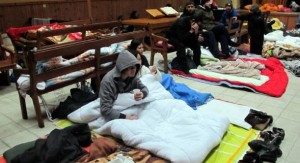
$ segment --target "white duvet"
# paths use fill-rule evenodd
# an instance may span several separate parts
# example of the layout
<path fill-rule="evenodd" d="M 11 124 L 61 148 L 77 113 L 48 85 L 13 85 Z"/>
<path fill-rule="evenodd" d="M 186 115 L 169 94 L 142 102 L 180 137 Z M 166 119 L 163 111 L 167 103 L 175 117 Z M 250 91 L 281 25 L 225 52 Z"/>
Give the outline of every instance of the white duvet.
<path fill-rule="evenodd" d="M 132 120 L 118 119 L 107 122 L 102 125 L 105 119 L 90 114 L 100 114 L 99 111 L 94 111 L 88 113 L 82 110 L 78 110 L 69 115 L 68 118 L 75 120 L 88 121 L 95 126 L 100 127 L 95 129 L 97 133 L 105 135 L 111 135 L 114 137 L 122 139 L 126 145 L 147 150 L 156 155 L 172 162 L 185 163 L 198 163 L 202 162 L 213 148 L 218 145 L 227 129 L 230 121 L 224 116 L 215 113 L 208 110 L 200 112 L 196 112 L 185 103 L 184 101 L 175 99 L 172 96 L 152 75 L 146 75 L 141 78 L 142 82 L 149 88 L 149 96 L 141 101 L 137 102 L 133 100 L 133 95 L 129 93 L 123 94 L 118 96 L 118 100 L 115 102 L 114 109 L 124 110 L 121 112 L 128 114 L 137 114 L 139 118 L 136 120 Z M 99 101 L 96 102 L 100 105 Z M 79 117 L 78 113 L 81 113 Z"/>

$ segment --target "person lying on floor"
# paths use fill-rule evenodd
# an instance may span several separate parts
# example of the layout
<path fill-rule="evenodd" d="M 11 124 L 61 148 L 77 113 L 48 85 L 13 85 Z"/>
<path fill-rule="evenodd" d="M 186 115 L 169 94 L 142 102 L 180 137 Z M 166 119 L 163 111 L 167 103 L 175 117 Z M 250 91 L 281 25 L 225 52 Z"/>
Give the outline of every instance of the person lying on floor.
<path fill-rule="evenodd" d="M 125 50 L 126 51 L 121 52 L 118 57 L 116 62 L 116 66 L 110 71 L 106 74 L 102 80 L 100 85 L 101 85 L 99 93 L 100 101 L 100 107 L 101 113 L 107 120 L 111 120 L 120 118 L 133 120 L 138 118 L 137 115 L 126 115 L 121 113 L 117 110 L 112 108 L 113 104 L 117 98 L 119 93 L 127 93 L 133 91 L 133 89 L 140 89 L 140 92 L 134 94 L 134 100 L 138 101 L 144 98 L 148 95 L 148 88 L 141 82 L 139 78 L 137 78 L 137 74 L 139 71 L 141 66 L 136 58 L 129 51 Z"/>

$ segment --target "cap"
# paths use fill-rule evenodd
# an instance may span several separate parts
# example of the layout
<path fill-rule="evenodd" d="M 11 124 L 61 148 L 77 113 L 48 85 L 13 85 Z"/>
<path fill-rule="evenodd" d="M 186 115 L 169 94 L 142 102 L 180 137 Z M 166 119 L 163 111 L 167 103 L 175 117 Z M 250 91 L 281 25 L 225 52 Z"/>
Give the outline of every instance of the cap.
<path fill-rule="evenodd" d="M 232 4 L 231 3 L 227 3 L 226 2 L 225 7 L 232 7 Z"/>

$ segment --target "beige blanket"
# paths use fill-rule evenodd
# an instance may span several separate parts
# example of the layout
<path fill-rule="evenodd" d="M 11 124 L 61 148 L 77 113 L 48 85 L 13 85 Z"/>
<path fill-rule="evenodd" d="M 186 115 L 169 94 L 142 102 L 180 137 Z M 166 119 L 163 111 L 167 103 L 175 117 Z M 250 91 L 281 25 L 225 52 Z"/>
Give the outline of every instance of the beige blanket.
<path fill-rule="evenodd" d="M 265 65 L 262 64 L 257 62 L 253 62 L 245 61 L 239 59 L 235 61 L 222 61 L 209 64 L 203 67 L 202 68 L 206 70 L 223 74 L 227 74 L 235 76 L 243 77 L 247 77 L 251 78 L 260 79 L 261 75 L 261 70 L 265 68 Z"/>

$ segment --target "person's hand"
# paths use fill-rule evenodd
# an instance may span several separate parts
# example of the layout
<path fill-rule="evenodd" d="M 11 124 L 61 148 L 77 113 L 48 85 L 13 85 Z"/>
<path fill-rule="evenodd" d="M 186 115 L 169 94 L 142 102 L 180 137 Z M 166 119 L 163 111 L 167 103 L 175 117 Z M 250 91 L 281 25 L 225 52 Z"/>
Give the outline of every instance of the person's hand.
<path fill-rule="evenodd" d="M 84 61 L 88 61 L 94 58 L 94 56 L 87 53 L 84 53 L 78 56 L 78 61 L 80 62 Z"/>
<path fill-rule="evenodd" d="M 134 120 L 138 119 L 137 115 L 126 115 L 126 119 L 130 120 Z"/>
<path fill-rule="evenodd" d="M 198 40 L 199 42 L 203 42 L 204 41 L 204 37 L 200 34 L 199 33 Z"/>
<path fill-rule="evenodd" d="M 149 66 L 149 67 L 151 74 L 156 74 L 157 72 L 157 67 L 155 66 Z"/>
<path fill-rule="evenodd" d="M 144 95 L 143 96 L 143 92 L 139 91 L 141 92 L 138 92 L 134 93 L 134 98 L 136 101 L 140 101 L 142 99 Z"/>
<path fill-rule="evenodd" d="M 190 31 L 191 33 L 198 33 L 198 30 L 199 30 L 199 25 L 197 23 L 194 22 L 192 22 L 192 24 L 191 24 L 191 31 Z M 192 32 L 191 31 L 192 31 Z"/>

